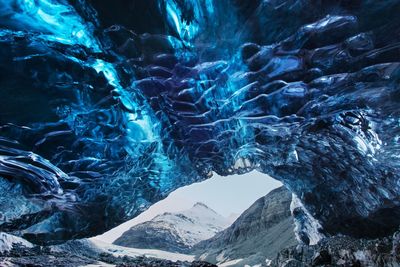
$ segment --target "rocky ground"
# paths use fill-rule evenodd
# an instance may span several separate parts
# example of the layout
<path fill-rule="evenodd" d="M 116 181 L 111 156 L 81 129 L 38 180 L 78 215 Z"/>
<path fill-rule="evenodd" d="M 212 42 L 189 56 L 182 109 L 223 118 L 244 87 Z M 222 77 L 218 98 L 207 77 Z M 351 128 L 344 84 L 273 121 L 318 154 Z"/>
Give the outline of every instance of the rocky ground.
<path fill-rule="evenodd" d="M 69 253 L 65 252 L 57 252 L 53 251 L 48 247 L 40 247 L 38 246 L 31 248 L 26 247 L 22 245 L 14 244 L 12 250 L 4 252 L 0 254 L 0 266 L 28 266 L 32 267 L 51 266 L 83 266 L 91 264 L 96 264 L 98 261 L 94 259 L 83 256 L 77 255 L 73 255 Z"/>
<path fill-rule="evenodd" d="M 89 266 L 103 266 L 132 267 L 204 267 L 214 267 L 215 265 L 200 261 L 188 262 L 178 261 L 176 262 L 168 260 L 159 259 L 144 257 L 135 257 L 135 258 L 126 256 L 122 257 L 116 257 L 109 253 L 94 253 L 90 256 L 86 255 L 90 253 L 72 253 L 65 251 L 56 251 L 48 247 L 41 247 L 37 246 L 30 248 L 21 245 L 15 244 L 10 251 L 0 253 L 0 266 L 42 267 L 55 266 L 66 267 Z"/>
<path fill-rule="evenodd" d="M 281 267 L 306 267 L 310 266 L 335 267 L 396 267 L 400 266 L 400 231 L 391 236 L 373 240 L 359 239 L 355 239 L 347 237 L 336 237 L 324 239 L 316 245 L 310 246 L 300 245 L 294 246 L 281 250 L 278 254 L 276 258 L 271 261 L 264 262 L 258 266 Z M 84 250 L 84 244 L 80 247 L 79 244 L 71 243 L 70 245 L 79 248 L 75 251 L 71 250 L 55 249 L 51 247 L 27 247 L 18 244 L 14 244 L 11 250 L 0 253 L 0 266 L 9 267 L 13 266 L 34 267 L 56 266 L 65 267 L 90 266 L 145 267 L 211 267 L 218 266 L 206 262 L 198 261 L 191 262 L 166 260 L 146 257 L 141 257 L 115 256 L 109 253 L 103 252 L 98 253 L 89 249 Z"/>
<path fill-rule="evenodd" d="M 355 239 L 341 236 L 326 239 L 313 246 L 295 246 L 282 250 L 274 260 L 268 265 L 272 267 L 295 267 L 318 266 L 366 267 L 374 266 L 381 267 L 396 267 L 400 266 L 400 230 L 392 236 L 373 240 L 359 239 Z"/>

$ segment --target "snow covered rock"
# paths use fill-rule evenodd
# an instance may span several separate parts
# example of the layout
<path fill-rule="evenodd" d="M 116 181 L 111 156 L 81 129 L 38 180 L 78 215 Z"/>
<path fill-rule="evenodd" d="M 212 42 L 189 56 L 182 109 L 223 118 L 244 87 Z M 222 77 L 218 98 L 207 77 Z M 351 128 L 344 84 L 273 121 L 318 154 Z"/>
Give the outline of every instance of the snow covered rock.
<path fill-rule="evenodd" d="M 196 203 L 191 209 L 177 213 L 165 213 L 157 216 L 151 220 L 140 224 L 133 227 L 116 240 L 114 244 L 128 247 L 152 249 L 159 249 L 174 252 L 186 253 L 196 244 L 201 241 L 210 238 L 225 228 L 229 226 L 229 220 L 220 215 L 202 203 Z"/>
<path fill-rule="evenodd" d="M 22 238 L 5 233 L 1 232 L 0 233 L 0 253 L 3 253 L 12 249 L 14 243 L 15 244 L 20 244 L 26 247 L 33 247 L 33 245 L 29 242 Z"/>

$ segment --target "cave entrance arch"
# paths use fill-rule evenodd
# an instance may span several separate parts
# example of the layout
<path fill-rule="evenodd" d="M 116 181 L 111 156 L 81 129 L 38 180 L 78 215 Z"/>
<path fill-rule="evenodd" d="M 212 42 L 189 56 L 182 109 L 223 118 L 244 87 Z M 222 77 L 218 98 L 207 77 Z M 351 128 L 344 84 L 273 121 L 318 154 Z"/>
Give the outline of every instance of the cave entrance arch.
<path fill-rule="evenodd" d="M 221 176 L 215 173 L 209 179 L 178 188 L 172 192 L 165 198 L 153 204 L 145 211 L 134 218 L 112 229 L 101 235 L 95 237 L 95 239 L 111 243 L 134 225 L 150 220 L 156 216 L 166 212 L 179 212 L 190 208 L 198 202 L 203 203 L 218 213 L 232 222 L 261 197 L 263 197 L 276 188 L 283 186 L 283 184 L 270 176 L 254 170 L 247 173 L 241 174 L 236 174 L 225 176 Z"/>

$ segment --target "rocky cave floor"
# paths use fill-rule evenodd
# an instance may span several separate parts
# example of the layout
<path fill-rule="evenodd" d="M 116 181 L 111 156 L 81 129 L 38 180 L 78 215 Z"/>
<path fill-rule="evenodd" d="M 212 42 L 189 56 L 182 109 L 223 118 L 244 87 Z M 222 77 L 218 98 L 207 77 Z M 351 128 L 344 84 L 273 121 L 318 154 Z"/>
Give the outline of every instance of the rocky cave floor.
<path fill-rule="evenodd" d="M 332 266 L 355 267 L 368 266 L 391 267 L 400 266 L 400 230 L 391 236 L 372 240 L 362 239 L 357 239 L 340 236 L 325 239 L 321 241 L 316 245 L 309 246 L 301 245 L 291 247 L 284 249 L 278 254 L 276 258 L 269 262 L 265 262 L 258 266 L 287 267 L 326 266 Z M 176 262 L 159 259 L 143 257 L 117 257 L 109 253 L 94 253 L 90 255 L 83 253 L 71 253 L 67 251 L 54 251 L 48 247 L 43 247 L 37 246 L 32 248 L 28 248 L 15 243 L 11 251 L 0 253 L 0 266 L 22 266 L 27 267 L 60 266 L 70 267 L 81 266 L 92 266 L 145 267 L 151 266 L 180 267 L 210 267 L 217 266 L 203 261 L 185 262 L 180 261 Z"/>
<path fill-rule="evenodd" d="M 175 262 L 167 260 L 144 257 L 127 257 L 129 256 L 118 257 L 106 252 L 90 256 L 86 255 L 78 255 L 74 253 L 56 251 L 52 251 L 49 247 L 43 247 L 37 246 L 32 248 L 28 248 L 20 245 L 14 245 L 10 252 L 0 253 L 0 266 L 11 266 L 34 267 L 61 266 L 60 267 L 93 266 L 106 266 L 129 267 L 156 267 L 160 266 L 165 267 L 214 267 L 215 265 L 200 261 L 188 262 L 179 261 Z"/>
<path fill-rule="evenodd" d="M 372 240 L 364 239 L 357 239 L 341 236 L 327 238 L 321 241 L 317 245 L 309 246 L 301 245 L 283 249 L 271 263 L 270 266 L 289 267 L 324 266 L 360 267 L 364 266 L 373 267 L 371 266 L 388 267 L 400 266 L 400 231 L 398 231 L 391 236 Z"/>

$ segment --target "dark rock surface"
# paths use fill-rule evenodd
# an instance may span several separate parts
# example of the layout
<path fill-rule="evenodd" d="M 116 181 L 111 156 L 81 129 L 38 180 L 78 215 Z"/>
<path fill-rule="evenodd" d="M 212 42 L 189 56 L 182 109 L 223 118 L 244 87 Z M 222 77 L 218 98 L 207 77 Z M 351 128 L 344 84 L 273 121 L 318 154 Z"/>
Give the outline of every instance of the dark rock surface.
<path fill-rule="evenodd" d="M 66 251 L 61 252 L 57 252 L 51 251 L 50 247 L 38 247 L 28 248 L 14 244 L 13 248 L 10 251 L 1 253 L 0 256 L 0 266 L 7 266 L 11 264 L 11 266 L 35 267 L 56 266 L 61 266 L 70 267 L 81 266 L 98 263 L 95 257 L 91 258 L 87 257 L 66 252 Z"/>
<path fill-rule="evenodd" d="M 291 193 L 283 186 L 272 191 L 265 196 L 259 199 L 250 207 L 244 212 L 240 216 L 231 226 L 207 240 L 201 242 L 195 246 L 194 251 L 196 257 L 214 263 L 237 259 L 247 259 L 247 263 L 251 263 L 256 264 L 261 262 L 265 262 L 265 258 L 273 259 L 281 249 L 297 244 L 294 232 L 294 224 L 290 209 L 290 205 L 292 198 Z M 241 261 L 238 266 L 242 266 L 245 261 Z"/>
<path fill-rule="evenodd" d="M 6 252 L 0 253 L 0 266 L 43 267 L 78 267 L 93 264 L 97 266 L 113 265 L 119 267 L 202 267 L 216 267 L 216 265 L 201 261 L 188 262 L 180 261 L 174 261 L 145 257 L 131 257 L 127 256 L 119 257 L 113 256 L 112 254 L 103 252 L 99 253 L 94 252 L 83 244 L 79 244 L 79 242 L 73 242 L 67 247 L 76 249 L 74 253 L 66 250 L 56 251 L 52 250 L 51 247 L 41 247 L 37 246 L 32 248 L 28 248 L 17 244 L 15 244 L 11 250 Z"/>
<path fill-rule="evenodd" d="M 300 245 L 287 248 L 282 250 L 269 266 L 274 267 L 304 267 L 313 266 L 368 267 L 395 267 L 400 266 L 400 232 L 396 232 L 393 236 L 370 240 L 366 239 L 357 239 L 346 237 L 342 237 L 338 236 L 324 239 L 316 245 L 310 246 Z"/>

